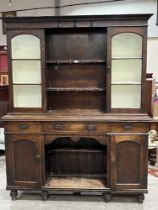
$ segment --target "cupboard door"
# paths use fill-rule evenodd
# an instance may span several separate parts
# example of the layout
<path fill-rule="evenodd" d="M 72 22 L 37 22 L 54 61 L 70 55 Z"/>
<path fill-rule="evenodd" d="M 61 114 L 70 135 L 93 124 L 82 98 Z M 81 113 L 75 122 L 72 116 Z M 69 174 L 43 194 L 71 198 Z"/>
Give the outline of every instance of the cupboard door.
<path fill-rule="evenodd" d="M 148 143 L 147 136 L 129 135 L 130 136 L 123 135 L 119 135 L 115 136 L 115 135 L 111 137 L 111 159 L 110 157 L 111 163 L 111 183 L 112 189 L 116 190 L 137 189 L 146 189 L 147 187 L 147 147 Z"/>
<path fill-rule="evenodd" d="M 43 140 L 41 136 L 29 135 L 22 135 L 24 136 L 16 135 L 7 135 L 6 138 L 6 151 L 7 177 L 8 187 L 13 186 L 17 186 L 22 189 L 26 189 L 39 187 L 41 186 L 43 181 L 42 178 L 43 170 L 42 172 L 43 156 L 43 149 L 42 151 L 43 145 L 42 147 Z"/>
<path fill-rule="evenodd" d="M 146 28 L 130 27 L 117 27 L 113 28 L 108 28 L 108 41 L 109 39 L 108 45 L 107 64 L 109 71 L 107 78 L 108 94 L 110 101 L 108 105 L 108 110 L 116 113 L 119 109 L 119 112 L 129 111 L 138 112 L 143 109 L 144 93 L 143 91 L 144 89 L 145 80 L 146 64 L 145 60 L 146 56 L 145 51 L 146 53 Z"/>
<path fill-rule="evenodd" d="M 44 60 L 44 41 L 43 43 L 44 37 L 44 30 L 33 30 L 29 31 L 25 31 L 14 32 L 10 32 L 8 37 L 10 65 L 11 73 L 10 83 L 12 88 L 10 89 L 11 93 L 10 95 L 12 100 L 11 108 L 15 111 L 24 111 L 28 110 L 32 111 L 33 110 L 39 112 L 44 109 L 45 109 L 43 101 L 44 97 L 44 78 L 45 78 L 43 70 L 45 61 Z"/>

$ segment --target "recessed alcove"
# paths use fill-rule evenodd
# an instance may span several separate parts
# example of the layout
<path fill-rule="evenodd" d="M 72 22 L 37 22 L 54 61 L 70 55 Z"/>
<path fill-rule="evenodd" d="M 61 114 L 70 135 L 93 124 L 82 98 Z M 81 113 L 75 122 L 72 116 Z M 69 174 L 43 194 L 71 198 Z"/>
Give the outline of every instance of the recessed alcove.
<path fill-rule="evenodd" d="M 45 146 L 46 172 L 46 176 L 48 180 L 46 184 L 48 188 L 78 188 L 103 188 L 104 190 L 107 183 L 107 145 L 97 141 L 97 138 L 87 137 L 60 137 L 55 139 L 50 143 Z"/>

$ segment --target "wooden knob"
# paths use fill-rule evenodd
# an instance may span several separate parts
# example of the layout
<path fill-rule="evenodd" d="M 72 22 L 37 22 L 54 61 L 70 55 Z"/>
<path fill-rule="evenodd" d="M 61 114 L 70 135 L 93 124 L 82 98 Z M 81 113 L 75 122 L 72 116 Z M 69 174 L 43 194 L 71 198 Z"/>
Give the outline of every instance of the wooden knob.
<path fill-rule="evenodd" d="M 30 127 L 26 124 L 22 124 L 18 126 L 20 127 L 19 128 L 22 130 L 28 129 Z"/>
<path fill-rule="evenodd" d="M 40 160 L 41 157 L 40 154 L 36 154 L 35 158 L 36 160 Z"/>
<path fill-rule="evenodd" d="M 131 125 L 125 125 L 124 128 L 126 130 L 132 130 L 133 128 L 133 126 Z"/>
<path fill-rule="evenodd" d="M 54 126 L 55 129 L 62 130 L 63 128 L 63 124 L 61 123 L 55 123 Z"/>
<path fill-rule="evenodd" d="M 89 131 L 92 131 L 96 130 L 96 125 L 92 124 L 89 124 L 87 127 L 88 132 Z"/>

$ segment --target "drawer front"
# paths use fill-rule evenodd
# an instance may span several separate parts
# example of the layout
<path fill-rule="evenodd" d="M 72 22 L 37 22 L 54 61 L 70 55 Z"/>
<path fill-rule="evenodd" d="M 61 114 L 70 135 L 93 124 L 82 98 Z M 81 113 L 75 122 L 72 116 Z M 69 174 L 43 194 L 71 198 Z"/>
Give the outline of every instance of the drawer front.
<path fill-rule="evenodd" d="M 8 122 L 6 123 L 5 124 L 5 132 L 9 132 L 18 133 L 16 132 L 25 133 L 34 133 L 41 132 L 41 126 L 40 122 Z"/>
<path fill-rule="evenodd" d="M 127 123 L 111 123 L 111 124 L 110 128 L 111 132 L 117 133 L 120 132 L 129 133 L 133 132 L 131 133 L 135 132 L 137 133 L 148 132 L 148 124 L 146 123 L 131 123 L 125 122 Z"/>
<path fill-rule="evenodd" d="M 43 126 L 44 132 L 52 133 L 57 132 L 63 133 L 72 132 L 76 133 L 77 132 L 83 132 L 87 133 L 92 132 L 107 132 L 108 130 L 108 123 L 92 123 L 88 122 L 84 123 L 80 122 L 45 122 Z"/>

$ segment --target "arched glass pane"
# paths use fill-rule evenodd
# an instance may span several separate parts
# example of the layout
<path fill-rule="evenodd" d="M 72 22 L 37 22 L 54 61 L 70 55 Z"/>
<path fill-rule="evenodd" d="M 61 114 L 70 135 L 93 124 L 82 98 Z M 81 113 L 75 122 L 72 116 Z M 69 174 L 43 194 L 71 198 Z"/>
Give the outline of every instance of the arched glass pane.
<path fill-rule="evenodd" d="M 23 35 L 17 35 L 16 37 L 12 38 L 11 42 L 12 52 L 12 59 L 40 59 L 40 39 L 36 37 L 33 35 L 21 34 Z"/>
<path fill-rule="evenodd" d="M 134 33 L 123 33 L 116 35 L 112 37 L 112 58 L 118 58 L 116 57 L 126 58 L 130 58 L 134 57 L 138 58 L 142 57 L 142 36 L 139 35 Z"/>

